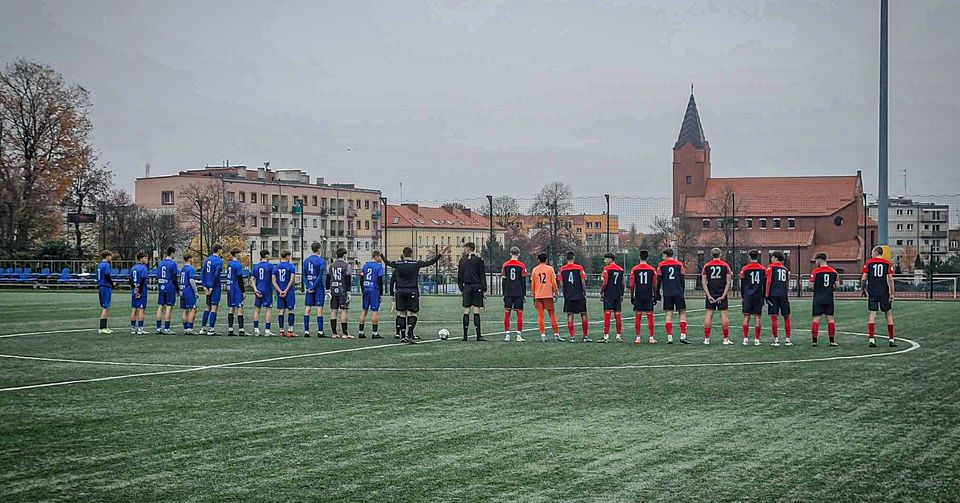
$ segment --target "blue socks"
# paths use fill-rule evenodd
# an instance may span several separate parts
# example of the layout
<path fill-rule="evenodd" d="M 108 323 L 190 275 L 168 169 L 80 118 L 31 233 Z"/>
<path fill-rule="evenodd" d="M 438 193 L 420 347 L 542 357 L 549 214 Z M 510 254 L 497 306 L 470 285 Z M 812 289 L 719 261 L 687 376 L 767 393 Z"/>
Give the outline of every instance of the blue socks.
<path fill-rule="evenodd" d="M 210 312 L 209 321 L 209 327 L 213 329 L 216 323 L 217 313 L 215 312 Z"/>
<path fill-rule="evenodd" d="M 289 313 L 288 316 L 288 324 L 291 329 L 293 328 L 295 319 L 295 314 L 293 313 Z"/>
<path fill-rule="evenodd" d="M 323 334 L 324 330 L 324 317 L 322 316 L 318 316 L 317 319 L 317 324 L 319 333 Z"/>
<path fill-rule="evenodd" d="M 211 313 L 210 312 L 205 310 L 203 313 L 202 318 L 202 327 L 207 327 L 208 325 L 209 318 Z"/>
<path fill-rule="evenodd" d="M 303 318 L 303 324 L 304 330 L 305 332 L 309 332 L 310 318 L 308 315 L 304 315 Z"/>

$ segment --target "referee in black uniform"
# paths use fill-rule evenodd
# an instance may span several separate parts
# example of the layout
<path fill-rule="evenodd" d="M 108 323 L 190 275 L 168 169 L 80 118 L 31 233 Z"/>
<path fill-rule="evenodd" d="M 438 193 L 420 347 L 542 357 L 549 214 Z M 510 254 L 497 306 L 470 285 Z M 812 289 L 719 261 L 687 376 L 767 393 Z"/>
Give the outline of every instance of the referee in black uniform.
<path fill-rule="evenodd" d="M 486 340 L 481 334 L 480 312 L 484 305 L 484 295 L 487 289 L 485 265 L 482 259 L 476 252 L 476 246 L 472 241 L 463 245 L 467 253 L 460 261 L 458 269 L 458 285 L 463 297 L 462 305 L 464 309 L 463 320 L 463 340 L 468 341 L 469 318 L 472 312 L 477 342 Z"/>
<path fill-rule="evenodd" d="M 421 261 L 413 259 L 413 251 L 411 247 L 404 247 L 402 251 L 403 257 L 397 261 L 384 260 L 386 265 L 393 268 L 396 279 L 396 287 L 394 293 L 395 303 L 397 311 L 397 321 L 402 342 L 410 344 L 416 344 L 415 329 L 420 308 L 419 301 L 420 294 L 419 289 L 419 275 L 422 268 L 433 266 L 450 250 L 449 246 L 443 248 L 438 255 L 428 261 Z"/>

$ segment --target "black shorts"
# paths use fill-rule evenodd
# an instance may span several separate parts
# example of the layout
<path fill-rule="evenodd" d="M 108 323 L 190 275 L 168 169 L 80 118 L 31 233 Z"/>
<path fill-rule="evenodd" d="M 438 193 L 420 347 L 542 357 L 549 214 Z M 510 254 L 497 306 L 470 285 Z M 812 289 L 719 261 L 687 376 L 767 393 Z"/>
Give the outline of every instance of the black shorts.
<path fill-rule="evenodd" d="M 825 315 L 828 316 L 833 316 L 835 312 L 835 305 L 833 302 L 829 303 L 820 303 L 814 302 L 812 305 L 812 313 L 814 317 L 817 317 Z"/>
<path fill-rule="evenodd" d="M 587 312 L 586 301 L 585 299 L 574 300 L 570 299 L 564 299 L 564 312 L 570 314 L 582 314 Z"/>
<path fill-rule="evenodd" d="M 504 308 L 506 309 L 517 310 L 522 311 L 524 306 L 525 297 L 521 296 L 504 296 Z"/>
<path fill-rule="evenodd" d="M 744 297 L 742 300 L 742 310 L 743 314 L 756 315 L 762 315 L 765 302 L 763 298 L 756 298 Z"/>
<path fill-rule="evenodd" d="M 479 285 L 466 285 L 463 287 L 462 298 L 462 305 L 464 308 L 471 307 L 484 307 L 484 293 Z"/>
<path fill-rule="evenodd" d="M 892 302 L 889 295 L 885 296 L 870 296 L 868 299 L 868 310 L 874 312 L 881 311 L 886 313 L 892 310 Z"/>
<path fill-rule="evenodd" d="M 784 296 L 777 296 L 775 297 L 771 297 L 767 299 L 768 314 L 772 316 L 778 315 L 789 316 L 791 313 L 791 309 L 788 297 Z"/>
<path fill-rule="evenodd" d="M 331 295 L 330 302 L 330 309 L 335 310 L 348 310 L 350 302 L 350 296 L 348 293 Z"/>
<path fill-rule="evenodd" d="M 719 302 L 710 302 L 708 298 L 705 301 L 705 306 L 706 310 L 711 311 L 727 311 L 729 308 L 729 299 L 725 297 L 724 299 Z"/>
<path fill-rule="evenodd" d="M 686 305 L 685 296 L 663 296 L 663 307 L 664 311 L 671 311 L 678 310 L 676 311 L 686 310 L 687 306 Z"/>
<path fill-rule="evenodd" d="M 616 298 L 604 298 L 603 303 L 603 307 L 604 311 L 622 312 L 622 297 L 618 297 Z"/>
<path fill-rule="evenodd" d="M 632 301 L 633 307 L 635 312 L 650 312 L 654 311 L 655 301 L 651 298 L 633 298 Z"/>
<path fill-rule="evenodd" d="M 420 295 L 418 290 L 397 290 L 395 294 L 396 311 L 401 312 L 405 312 L 418 313 L 420 309 L 419 301 Z"/>

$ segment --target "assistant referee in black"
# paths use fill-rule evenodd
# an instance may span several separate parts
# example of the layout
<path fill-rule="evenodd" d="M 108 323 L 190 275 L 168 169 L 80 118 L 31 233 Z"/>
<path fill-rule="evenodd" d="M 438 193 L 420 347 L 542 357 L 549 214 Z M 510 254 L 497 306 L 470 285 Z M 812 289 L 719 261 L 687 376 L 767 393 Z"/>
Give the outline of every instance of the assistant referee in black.
<path fill-rule="evenodd" d="M 485 266 L 483 260 L 476 252 L 476 244 L 468 241 L 464 246 L 466 254 L 460 261 L 458 269 L 458 284 L 463 300 L 462 305 L 464 309 L 463 320 L 463 340 L 467 342 L 470 316 L 472 312 L 477 342 L 486 340 L 481 334 L 480 312 L 484 305 L 484 296 L 487 289 L 487 284 Z"/>

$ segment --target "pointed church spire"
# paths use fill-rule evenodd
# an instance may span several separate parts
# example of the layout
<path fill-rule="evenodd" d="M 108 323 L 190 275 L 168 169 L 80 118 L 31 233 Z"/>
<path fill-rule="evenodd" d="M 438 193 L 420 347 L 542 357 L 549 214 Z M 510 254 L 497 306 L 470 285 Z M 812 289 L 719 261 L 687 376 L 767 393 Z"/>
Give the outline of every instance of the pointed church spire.
<path fill-rule="evenodd" d="M 687 107 L 675 147 L 677 149 L 688 143 L 693 145 L 698 148 L 703 148 L 706 143 L 693 92 L 693 83 L 691 83 L 691 92 Z"/>

